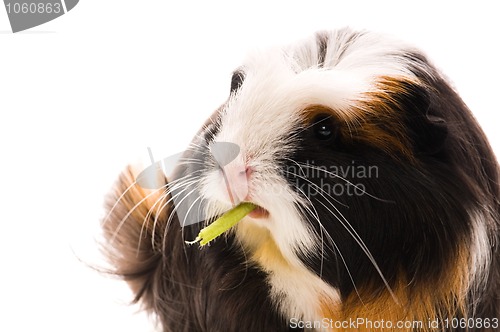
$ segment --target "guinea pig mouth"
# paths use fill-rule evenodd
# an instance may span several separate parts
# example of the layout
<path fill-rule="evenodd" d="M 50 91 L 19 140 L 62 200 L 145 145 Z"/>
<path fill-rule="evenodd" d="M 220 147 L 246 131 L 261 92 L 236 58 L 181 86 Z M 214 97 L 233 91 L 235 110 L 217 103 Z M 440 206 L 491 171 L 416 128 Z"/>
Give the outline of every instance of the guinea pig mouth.
<path fill-rule="evenodd" d="M 268 211 L 260 206 L 257 205 L 257 207 L 247 215 L 250 217 L 256 219 L 263 219 L 269 217 L 269 211 Z"/>
<path fill-rule="evenodd" d="M 251 211 L 246 213 L 248 214 L 239 217 L 242 218 L 237 220 L 239 221 L 247 217 L 253 219 L 264 219 L 268 218 L 270 214 L 268 210 L 252 202 L 248 201 L 244 201 L 239 204 L 240 205 L 243 203 L 250 203 L 256 207 Z M 232 209 L 229 210 L 224 213 L 216 215 L 208 219 L 212 222 L 221 218 L 225 215 L 231 210 L 235 210 L 236 209 L 236 205 L 234 205 Z"/>

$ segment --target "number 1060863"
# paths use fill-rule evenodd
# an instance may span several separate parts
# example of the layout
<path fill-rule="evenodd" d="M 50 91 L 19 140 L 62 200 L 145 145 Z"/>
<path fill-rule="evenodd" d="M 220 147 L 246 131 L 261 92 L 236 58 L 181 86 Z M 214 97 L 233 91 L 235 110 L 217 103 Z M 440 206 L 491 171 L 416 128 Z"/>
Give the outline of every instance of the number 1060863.
<path fill-rule="evenodd" d="M 54 3 L 29 3 L 27 2 L 19 3 L 7 3 L 6 8 L 8 13 L 23 14 L 60 14 L 63 10 L 61 3 L 56 2 Z"/>

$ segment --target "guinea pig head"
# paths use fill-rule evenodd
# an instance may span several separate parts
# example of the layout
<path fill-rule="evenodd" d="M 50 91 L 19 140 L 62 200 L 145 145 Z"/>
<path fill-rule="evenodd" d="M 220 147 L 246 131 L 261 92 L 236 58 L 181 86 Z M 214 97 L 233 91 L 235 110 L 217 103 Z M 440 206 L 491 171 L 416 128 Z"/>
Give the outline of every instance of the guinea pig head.
<path fill-rule="evenodd" d="M 403 43 L 375 34 L 344 29 L 321 33 L 291 46 L 253 53 L 232 75 L 228 100 L 209 118 L 187 149 L 167 185 L 162 176 L 160 189 L 150 192 L 139 187 L 130 170 L 122 175 L 104 226 L 111 258 L 119 275 L 125 276 L 148 309 L 158 314 L 165 325 L 200 331 L 198 324 L 239 324 L 244 315 L 249 330 L 259 330 L 273 322 L 287 330 L 286 321 L 296 318 L 313 321 L 330 318 L 336 321 L 363 319 L 374 321 L 425 321 L 467 316 L 493 317 L 498 309 L 499 254 L 497 250 L 500 207 L 498 164 L 483 132 L 457 93 L 421 52 Z M 200 250 L 183 242 L 193 240 L 201 227 L 242 201 L 259 206 L 218 239 Z M 211 312 L 222 306 L 234 309 L 234 319 Z M 262 324 L 246 312 L 262 311 Z M 208 283 L 204 270 L 211 274 Z M 428 325 L 418 330 L 433 330 Z M 225 327 L 218 330 L 238 330 Z"/>
<path fill-rule="evenodd" d="M 272 296 L 287 316 L 338 316 L 340 309 L 344 315 L 399 318 L 408 310 L 418 317 L 434 317 L 437 311 L 444 316 L 465 312 L 465 299 L 484 278 L 488 258 L 490 214 L 476 204 L 485 200 L 494 205 L 491 197 L 498 194 L 495 178 L 495 161 L 479 157 L 490 148 L 465 104 L 421 53 L 409 46 L 370 34 L 342 30 L 332 33 L 320 33 L 314 38 L 292 46 L 255 54 L 233 73 L 229 98 L 206 124 L 191 146 L 193 155 L 201 164 L 196 181 L 208 217 L 214 217 L 241 201 L 249 201 L 259 206 L 259 210 L 243 219 L 234 229 L 236 242 L 253 262 L 269 274 Z"/>

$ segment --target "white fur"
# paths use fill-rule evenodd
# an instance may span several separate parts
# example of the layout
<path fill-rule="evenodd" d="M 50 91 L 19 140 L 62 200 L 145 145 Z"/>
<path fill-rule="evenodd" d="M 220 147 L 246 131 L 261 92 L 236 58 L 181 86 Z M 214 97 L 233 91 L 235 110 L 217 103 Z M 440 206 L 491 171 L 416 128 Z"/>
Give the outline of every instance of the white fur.
<path fill-rule="evenodd" d="M 405 45 L 367 32 L 349 42 L 351 33 L 348 29 L 330 33 L 324 66 L 319 69 L 317 41 L 314 37 L 297 46 L 257 53 L 248 59 L 242 67 L 246 77 L 241 88 L 231 96 L 222 111 L 220 129 L 215 138 L 216 142 L 231 142 L 239 145 L 241 151 L 240 162 L 247 162 L 255 171 L 248 185 L 251 200 L 269 211 L 271 216 L 266 220 L 254 220 L 247 218 L 237 226 L 237 238 L 251 247 L 248 233 L 252 229 L 263 235 L 267 231 L 275 242 L 286 262 L 287 268 L 256 258 L 257 263 L 268 272 L 273 297 L 287 318 L 321 319 L 318 304 L 319 296 L 325 296 L 335 303 L 340 302 L 338 292 L 305 267 L 295 254 L 300 251 L 305 255 L 315 255 L 321 250 L 319 236 L 311 228 L 296 209 L 296 204 L 307 207 L 307 201 L 288 188 L 275 160 L 293 150 L 297 142 L 288 138 L 291 132 L 303 125 L 302 110 L 311 105 L 322 105 L 338 111 L 347 118 L 353 117 L 352 111 L 357 103 L 365 98 L 365 93 L 377 90 L 377 79 L 388 76 L 416 80 L 401 56 L 409 48 Z M 215 169 L 204 177 L 201 188 L 202 195 L 209 201 L 209 215 L 214 215 L 228 209 L 231 205 L 225 194 L 226 188 L 218 170 Z M 485 231 L 477 227 L 477 252 L 483 252 L 481 238 Z M 476 260 L 484 261 L 484 254 L 479 253 Z"/>
<path fill-rule="evenodd" d="M 488 216 L 486 211 L 476 211 L 472 214 L 471 219 L 473 222 L 472 243 L 470 265 L 470 277 L 469 284 L 475 288 L 470 290 L 473 292 L 477 292 L 481 293 L 483 291 L 482 287 L 486 284 L 489 273 L 489 269 L 491 262 L 491 245 L 488 234 L 487 221 Z"/>
<path fill-rule="evenodd" d="M 286 317 L 290 319 L 294 318 L 301 319 L 305 321 L 321 321 L 324 317 L 318 302 L 318 297 L 323 297 L 329 301 L 332 306 L 336 306 L 340 305 L 340 297 L 338 292 L 320 279 L 317 275 L 302 267 L 303 268 L 287 269 L 280 268 L 270 271 L 269 282 L 271 286 L 271 295 L 273 299 L 277 304 Z"/>

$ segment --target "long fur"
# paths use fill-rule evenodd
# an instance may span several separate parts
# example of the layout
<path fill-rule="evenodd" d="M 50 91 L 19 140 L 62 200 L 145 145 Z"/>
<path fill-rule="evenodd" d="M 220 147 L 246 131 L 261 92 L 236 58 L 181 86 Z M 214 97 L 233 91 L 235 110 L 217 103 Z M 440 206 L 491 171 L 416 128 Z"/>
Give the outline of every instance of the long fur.
<path fill-rule="evenodd" d="M 135 300 L 158 318 L 164 331 L 342 331 L 350 328 L 339 323 L 366 320 L 355 328 L 360 331 L 497 331 L 500 317 L 500 192 L 498 163 L 476 120 L 456 92 L 418 49 L 376 34 L 345 29 L 319 34 L 294 45 L 253 54 L 233 75 L 230 96 L 195 137 L 174 174 L 154 189 L 143 189 L 137 181 L 138 173 L 129 168 L 121 175 L 108 201 L 108 215 L 103 222 L 104 249 L 116 273 L 128 281 L 136 295 Z M 233 142 L 242 150 L 231 166 L 236 179 L 244 173 L 247 189 L 239 200 L 250 200 L 270 213 L 265 219 L 248 217 L 204 249 L 184 244 L 195 238 L 200 229 L 234 204 L 234 197 L 229 197 L 219 168 L 209 150 L 217 142 Z M 186 219 L 180 208 L 189 213 L 200 213 L 204 222 L 180 227 Z M 370 325 L 365 322 L 422 322 L 412 327 Z M 430 322 L 440 322 L 439 328 Z"/>

